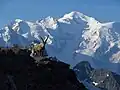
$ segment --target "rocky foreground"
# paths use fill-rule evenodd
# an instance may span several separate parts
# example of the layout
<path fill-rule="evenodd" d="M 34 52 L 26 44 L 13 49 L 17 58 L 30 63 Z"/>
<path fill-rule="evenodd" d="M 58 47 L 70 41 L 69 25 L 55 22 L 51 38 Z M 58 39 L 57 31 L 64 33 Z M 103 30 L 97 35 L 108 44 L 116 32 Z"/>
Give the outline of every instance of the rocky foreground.
<path fill-rule="evenodd" d="M 26 49 L 0 49 L 0 90 L 87 90 L 84 86 L 83 84 L 78 81 L 74 72 L 74 71 L 69 68 L 69 65 L 59 61 L 55 58 L 45 58 L 41 60 L 36 63 L 34 59 L 31 57 L 30 56 L 30 51 Z"/>

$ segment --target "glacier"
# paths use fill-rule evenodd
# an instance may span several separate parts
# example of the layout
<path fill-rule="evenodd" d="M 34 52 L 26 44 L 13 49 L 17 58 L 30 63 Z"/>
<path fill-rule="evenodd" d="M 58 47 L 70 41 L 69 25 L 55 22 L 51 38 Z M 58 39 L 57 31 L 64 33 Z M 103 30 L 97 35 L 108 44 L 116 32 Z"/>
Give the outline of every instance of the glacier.
<path fill-rule="evenodd" d="M 96 19 L 92 17 L 83 14 L 83 13 L 75 11 L 73 11 L 69 13 L 64 15 L 59 18 L 55 18 L 50 16 L 46 17 L 46 18 L 35 21 L 29 21 L 18 19 L 15 20 L 1 29 L 0 30 L 0 46 L 3 47 L 8 47 L 14 45 L 12 44 L 17 44 L 21 46 L 27 46 L 31 44 L 34 40 L 40 41 L 40 39 L 41 35 L 44 39 L 49 35 L 49 39 L 48 39 L 46 48 L 49 56 L 54 56 L 63 61 L 69 64 L 73 67 L 78 63 L 81 61 L 89 61 L 93 68 L 104 68 L 120 74 L 120 29 L 120 22 L 106 22 L 102 23 Z"/>

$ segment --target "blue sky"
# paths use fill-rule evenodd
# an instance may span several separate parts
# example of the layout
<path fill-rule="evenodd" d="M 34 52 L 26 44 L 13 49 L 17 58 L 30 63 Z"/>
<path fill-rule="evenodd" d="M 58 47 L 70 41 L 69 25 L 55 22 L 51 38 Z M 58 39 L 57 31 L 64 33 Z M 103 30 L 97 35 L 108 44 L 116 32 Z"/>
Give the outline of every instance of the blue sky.
<path fill-rule="evenodd" d="M 89 16 L 95 17 L 97 19 L 101 21 L 120 21 L 120 0 L 0 0 L 0 28 L 4 27 L 4 25 L 9 23 L 13 20 L 17 18 L 23 19 L 26 20 L 35 20 L 43 18 L 49 16 L 58 17 L 63 15 L 72 11 L 78 11 L 83 13 Z"/>

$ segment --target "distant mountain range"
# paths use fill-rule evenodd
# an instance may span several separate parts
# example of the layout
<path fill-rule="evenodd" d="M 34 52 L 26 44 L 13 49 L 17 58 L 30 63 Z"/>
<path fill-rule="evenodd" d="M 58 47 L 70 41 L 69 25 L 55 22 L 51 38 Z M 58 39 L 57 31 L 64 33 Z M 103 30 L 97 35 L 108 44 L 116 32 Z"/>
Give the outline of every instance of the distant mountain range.
<path fill-rule="evenodd" d="M 57 58 L 74 66 L 79 62 L 85 60 L 90 62 L 93 67 L 98 68 L 106 68 L 110 70 L 115 72 L 120 73 L 119 70 L 120 54 L 120 50 L 119 52 L 120 46 L 120 22 L 114 22 L 102 23 L 94 18 L 85 15 L 79 12 L 75 11 L 72 12 L 67 14 L 66 14 L 62 17 L 58 18 L 50 17 L 50 16 L 44 19 L 38 20 L 34 22 L 17 19 L 4 27 L 0 31 L 0 46 L 12 46 L 13 44 L 17 44 L 23 46 L 27 46 L 31 44 L 34 40 L 40 41 L 40 36 L 44 37 L 45 39 L 49 34 L 49 38 L 47 42 L 48 43 L 47 48 L 46 46 L 49 55 L 52 56 L 56 56 Z"/>

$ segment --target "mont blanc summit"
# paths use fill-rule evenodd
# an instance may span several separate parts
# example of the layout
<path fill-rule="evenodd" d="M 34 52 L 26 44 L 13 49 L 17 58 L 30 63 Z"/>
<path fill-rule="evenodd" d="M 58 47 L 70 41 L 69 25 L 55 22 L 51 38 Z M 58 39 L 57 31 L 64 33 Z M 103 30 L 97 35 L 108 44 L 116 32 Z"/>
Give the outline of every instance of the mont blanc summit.
<path fill-rule="evenodd" d="M 106 68 L 112 71 L 119 73 L 120 54 L 120 30 L 119 32 L 120 26 L 120 22 L 109 22 L 101 23 L 101 21 L 97 21 L 95 18 L 87 16 L 80 12 L 74 11 L 73 11 L 59 18 L 56 18 L 49 16 L 46 18 L 40 20 L 34 21 L 28 21 L 17 19 L 10 24 L 5 26 L 5 27 L 0 30 L 0 45 L 3 46 L 12 46 L 13 44 L 17 44 L 23 46 L 27 46 L 29 45 L 36 40 L 40 42 L 40 36 L 44 37 L 45 40 L 49 34 L 49 38 L 47 42 L 47 48 L 46 46 L 47 51 L 50 56 L 55 56 L 59 59 L 74 66 L 76 64 L 81 61 L 89 61 L 94 68 Z"/>

